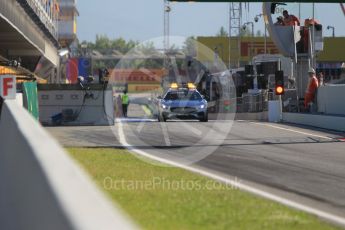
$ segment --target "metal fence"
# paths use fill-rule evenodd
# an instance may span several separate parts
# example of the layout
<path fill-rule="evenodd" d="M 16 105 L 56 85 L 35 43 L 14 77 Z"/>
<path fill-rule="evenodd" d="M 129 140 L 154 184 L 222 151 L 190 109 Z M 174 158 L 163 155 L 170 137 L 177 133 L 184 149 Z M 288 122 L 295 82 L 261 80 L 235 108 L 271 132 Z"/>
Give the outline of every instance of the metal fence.
<path fill-rule="evenodd" d="M 252 113 L 256 112 L 260 112 L 267 111 L 268 107 L 268 93 L 267 91 L 263 91 L 263 92 L 255 94 L 243 94 L 242 97 L 237 99 L 237 112 L 241 112 L 243 113 L 248 112 L 252 112 Z"/>
<path fill-rule="evenodd" d="M 262 90 L 260 93 L 254 94 L 243 94 L 241 98 L 237 98 L 237 112 L 240 113 L 254 113 L 268 111 L 268 101 L 277 100 L 279 100 L 279 97 L 277 96 L 272 92 L 270 92 L 266 90 Z M 298 110 L 298 104 L 297 91 L 294 89 L 290 90 L 286 90 L 284 95 L 282 97 L 282 99 L 283 111 L 288 112 L 297 112 Z"/>

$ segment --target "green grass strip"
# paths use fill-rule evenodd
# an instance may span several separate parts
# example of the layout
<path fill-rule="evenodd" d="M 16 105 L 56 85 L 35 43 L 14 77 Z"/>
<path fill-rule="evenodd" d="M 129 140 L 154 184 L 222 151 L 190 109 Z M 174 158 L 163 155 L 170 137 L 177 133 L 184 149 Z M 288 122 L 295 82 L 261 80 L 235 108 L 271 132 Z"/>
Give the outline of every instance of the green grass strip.
<path fill-rule="evenodd" d="M 208 178 L 177 168 L 155 166 L 140 160 L 126 150 L 110 149 L 83 149 L 73 148 L 68 150 L 71 154 L 91 175 L 99 186 L 141 226 L 145 229 L 233 229 L 239 230 L 244 229 L 254 230 L 259 229 L 275 230 L 280 229 L 338 229 L 326 223 L 311 215 L 253 195 L 225 185 Z"/>

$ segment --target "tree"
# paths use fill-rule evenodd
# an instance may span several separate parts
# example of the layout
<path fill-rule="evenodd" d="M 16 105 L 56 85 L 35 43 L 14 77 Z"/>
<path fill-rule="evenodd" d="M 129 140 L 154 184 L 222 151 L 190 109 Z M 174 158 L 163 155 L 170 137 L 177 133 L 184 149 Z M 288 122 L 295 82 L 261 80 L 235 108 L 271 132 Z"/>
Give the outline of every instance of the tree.
<path fill-rule="evenodd" d="M 227 37 L 230 35 L 228 33 L 223 26 L 222 26 L 219 31 L 216 35 L 218 37 Z"/>
<path fill-rule="evenodd" d="M 162 66 L 159 59 L 153 58 L 157 55 L 158 56 L 159 54 L 154 44 L 154 42 L 150 41 L 151 42 L 146 42 L 136 46 L 135 51 L 144 55 L 146 58 L 136 60 L 132 61 L 131 66 L 133 68 L 161 68 Z"/>
<path fill-rule="evenodd" d="M 122 39 L 124 38 L 119 38 L 117 39 L 111 40 L 110 42 L 111 46 L 111 50 L 115 50 L 120 52 L 122 53 L 126 53 L 128 52 L 127 48 L 127 44 L 126 40 Z"/>
<path fill-rule="evenodd" d="M 179 47 L 174 44 L 172 44 L 167 51 L 167 53 L 177 53 L 179 51 Z"/>
<path fill-rule="evenodd" d="M 190 37 L 188 37 L 184 43 L 183 48 L 182 46 L 183 51 L 187 56 L 196 57 L 197 55 L 196 39 L 192 36 Z"/>
<path fill-rule="evenodd" d="M 103 60 L 98 60 L 94 62 L 94 69 L 101 68 L 113 68 L 121 63 L 128 68 L 162 68 L 162 59 L 158 58 L 161 54 L 157 50 L 153 42 L 148 42 L 140 44 L 136 41 L 132 40 L 126 40 L 122 38 L 111 39 L 105 35 L 97 35 L 95 41 L 96 42 L 92 42 L 84 41 L 79 44 L 79 50 L 80 56 L 84 56 L 91 55 L 92 51 L 97 51 L 103 55 L 113 55 L 115 50 L 125 55 L 130 52 L 135 55 L 138 54 L 138 59 L 132 60 L 121 60 L 117 59 Z M 177 52 L 179 49 L 174 44 L 169 48 L 169 52 Z M 141 55 L 149 57 L 152 56 L 152 58 L 140 58 Z"/>
<path fill-rule="evenodd" d="M 263 37 L 263 35 L 261 31 L 262 30 L 257 30 L 256 33 L 256 37 Z"/>
<path fill-rule="evenodd" d="M 111 49 L 111 42 L 109 38 L 105 35 L 96 35 L 95 47 L 93 48 L 96 49 L 96 50 L 101 52 L 103 51 Z"/>
<path fill-rule="evenodd" d="M 152 55 L 156 53 L 157 52 L 153 42 L 151 41 L 152 42 L 147 42 L 139 45 L 137 46 L 137 50 L 144 54 L 145 55 Z"/>
<path fill-rule="evenodd" d="M 138 46 L 139 42 L 131 40 L 129 40 L 126 45 L 126 53 L 133 49 L 137 46 Z"/>
<path fill-rule="evenodd" d="M 251 37 L 252 36 L 252 32 L 250 27 L 249 29 L 248 25 L 246 28 L 247 29 L 241 28 L 241 36 L 244 37 Z"/>
<path fill-rule="evenodd" d="M 108 55 L 112 53 L 115 50 L 120 52 L 123 54 L 125 54 L 135 47 L 139 44 L 139 42 L 131 40 L 127 41 L 126 40 L 122 38 L 112 39 L 109 38 L 105 35 L 96 35 L 96 39 L 94 43 L 92 42 L 83 41 L 80 45 L 79 43 L 79 49 L 86 46 L 88 50 L 94 50 L 99 52 L 104 55 Z"/>

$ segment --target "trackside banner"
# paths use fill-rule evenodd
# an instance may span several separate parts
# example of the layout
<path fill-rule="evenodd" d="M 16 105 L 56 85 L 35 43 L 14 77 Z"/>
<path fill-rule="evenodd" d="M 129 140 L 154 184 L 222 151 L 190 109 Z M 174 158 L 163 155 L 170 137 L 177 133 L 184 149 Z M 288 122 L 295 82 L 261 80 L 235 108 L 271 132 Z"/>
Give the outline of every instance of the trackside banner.
<path fill-rule="evenodd" d="M 0 75 L 0 96 L 4 99 L 16 99 L 16 77 L 11 75 Z"/>

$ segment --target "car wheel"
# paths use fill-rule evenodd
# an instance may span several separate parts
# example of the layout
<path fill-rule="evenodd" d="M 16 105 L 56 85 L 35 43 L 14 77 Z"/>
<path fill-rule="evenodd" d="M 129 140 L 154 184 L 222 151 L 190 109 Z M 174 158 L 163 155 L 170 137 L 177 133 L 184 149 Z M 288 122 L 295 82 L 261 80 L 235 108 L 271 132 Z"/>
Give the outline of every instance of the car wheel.
<path fill-rule="evenodd" d="M 163 116 L 162 118 L 163 122 L 166 122 L 167 120 L 168 119 Z"/>
<path fill-rule="evenodd" d="M 200 122 L 208 122 L 208 116 L 207 112 L 201 120 L 200 118 Z"/>
<path fill-rule="evenodd" d="M 158 115 L 158 122 L 165 122 L 168 120 L 162 115 Z"/>

